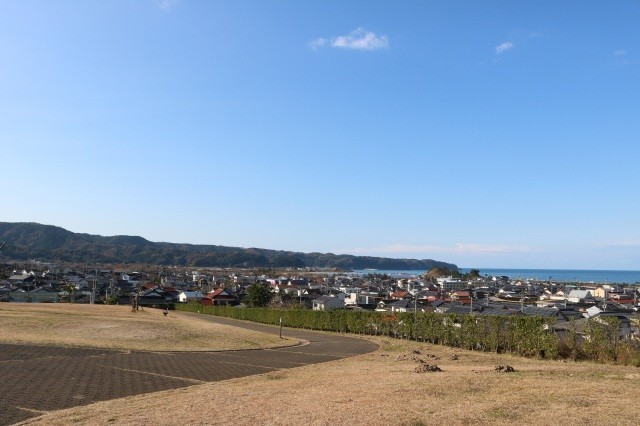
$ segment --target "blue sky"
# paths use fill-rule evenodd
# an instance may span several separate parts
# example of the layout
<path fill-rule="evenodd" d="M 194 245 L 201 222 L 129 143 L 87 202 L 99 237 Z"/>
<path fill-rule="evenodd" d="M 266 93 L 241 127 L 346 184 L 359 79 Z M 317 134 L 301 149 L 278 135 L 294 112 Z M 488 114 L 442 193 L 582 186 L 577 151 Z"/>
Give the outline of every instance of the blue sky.
<path fill-rule="evenodd" d="M 140 235 L 151 240 L 446 260 L 465 267 L 640 269 L 640 28 L 640 1 L 597 2 L 513 1 L 418 1 L 414 2 L 141 0 L 135 1 L 15 1 L 0 4 L 0 138 L 2 149 L 2 221 L 31 221 L 61 226 L 78 233 Z"/>

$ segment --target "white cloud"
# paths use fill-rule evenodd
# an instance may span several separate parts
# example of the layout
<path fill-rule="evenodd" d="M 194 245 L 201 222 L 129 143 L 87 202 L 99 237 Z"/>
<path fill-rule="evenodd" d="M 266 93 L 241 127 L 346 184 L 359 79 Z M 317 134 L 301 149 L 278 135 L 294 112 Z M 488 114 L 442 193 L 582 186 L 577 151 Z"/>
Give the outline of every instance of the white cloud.
<path fill-rule="evenodd" d="M 617 50 L 613 52 L 614 56 L 625 56 L 627 54 L 626 50 Z"/>
<path fill-rule="evenodd" d="M 469 255 L 486 254 L 508 254 L 531 253 L 536 251 L 524 245 L 504 245 L 506 244 L 491 245 L 468 243 L 459 243 L 452 246 L 430 245 L 410 245 L 400 244 L 369 248 L 356 248 L 335 250 L 338 252 L 346 253 L 369 254 L 418 254 L 422 255 L 429 254 L 465 254 Z"/>
<path fill-rule="evenodd" d="M 496 54 L 501 54 L 515 47 L 514 43 L 507 41 L 508 42 L 504 42 L 499 45 L 495 47 L 495 50 Z"/>
<path fill-rule="evenodd" d="M 376 50 L 389 47 L 389 41 L 386 35 L 378 36 L 372 31 L 369 31 L 363 28 L 358 28 L 347 35 L 333 37 L 329 39 L 325 38 L 318 38 L 313 40 L 308 44 L 310 48 L 315 49 L 325 45 L 337 48 L 359 50 Z"/>
<path fill-rule="evenodd" d="M 325 38 L 318 38 L 308 43 L 309 47 L 315 50 L 324 45 L 328 42 L 327 41 Z"/>
<path fill-rule="evenodd" d="M 156 6 L 160 9 L 164 11 L 168 11 L 172 9 L 172 8 L 177 2 L 177 0 L 155 0 Z"/>
<path fill-rule="evenodd" d="M 345 36 L 339 36 L 332 39 L 332 46 L 335 47 L 360 50 L 375 50 L 388 47 L 389 45 L 388 38 L 384 35 L 379 37 L 372 31 L 368 31 L 362 28 L 358 28 Z"/>

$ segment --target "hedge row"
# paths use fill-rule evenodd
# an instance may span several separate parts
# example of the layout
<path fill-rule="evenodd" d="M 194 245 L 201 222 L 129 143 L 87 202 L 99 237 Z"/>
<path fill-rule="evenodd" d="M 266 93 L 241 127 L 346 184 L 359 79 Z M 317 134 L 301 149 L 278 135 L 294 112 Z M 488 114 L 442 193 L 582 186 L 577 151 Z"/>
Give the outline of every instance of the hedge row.
<path fill-rule="evenodd" d="M 429 313 L 383 313 L 379 312 L 336 310 L 332 311 L 288 310 L 261 308 L 240 308 L 221 306 L 204 306 L 197 304 L 177 304 L 176 309 L 268 324 L 278 324 L 281 317 L 284 326 L 314 330 L 373 335 L 385 335 L 422 341 L 473 350 L 490 351 L 510 353 L 526 356 L 538 356 L 553 358 L 557 357 L 559 340 L 555 335 L 547 330 L 550 323 L 541 318 L 528 317 L 477 316 Z"/>
<path fill-rule="evenodd" d="M 241 308 L 222 306 L 203 306 L 199 304 L 177 304 L 176 310 L 196 312 L 268 324 L 278 325 L 281 318 L 284 326 L 314 330 L 373 335 L 383 335 L 411 339 L 466 349 L 507 353 L 528 357 L 537 357 L 553 359 L 568 358 L 601 362 L 617 362 L 640 365 L 640 350 L 636 344 L 621 340 L 617 332 L 617 323 L 600 324 L 590 320 L 586 338 L 573 333 L 561 338 L 550 329 L 555 321 L 539 317 L 523 316 L 479 316 L 431 313 L 390 313 L 340 310 L 328 311 L 296 310 L 261 308 Z"/>

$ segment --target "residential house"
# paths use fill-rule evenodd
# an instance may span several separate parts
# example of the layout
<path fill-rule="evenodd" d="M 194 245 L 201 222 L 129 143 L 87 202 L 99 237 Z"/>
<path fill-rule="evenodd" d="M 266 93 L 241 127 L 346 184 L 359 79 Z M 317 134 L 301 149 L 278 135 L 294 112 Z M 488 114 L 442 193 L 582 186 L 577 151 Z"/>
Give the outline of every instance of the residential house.
<path fill-rule="evenodd" d="M 458 290 L 451 293 L 451 298 L 452 302 L 455 302 L 463 304 L 470 304 L 471 302 L 471 295 L 469 291 Z"/>
<path fill-rule="evenodd" d="M 431 310 L 429 306 L 421 302 L 409 299 L 402 299 L 404 300 L 399 300 L 392 303 L 386 306 L 391 308 L 391 312 L 424 312 L 428 310 Z"/>
<path fill-rule="evenodd" d="M 579 304 L 583 304 L 596 303 L 596 301 L 593 295 L 590 290 L 579 290 L 575 289 L 571 290 L 567 296 L 567 301 L 571 303 Z"/>
<path fill-rule="evenodd" d="M 14 274 L 8 278 L 9 283 L 14 284 L 22 284 L 33 283 L 35 279 L 36 278 L 32 275 L 26 274 Z"/>
<path fill-rule="evenodd" d="M 312 309 L 315 310 L 327 311 L 337 309 L 343 308 L 345 305 L 344 301 L 334 297 L 328 296 L 321 296 L 312 300 Z"/>
<path fill-rule="evenodd" d="M 182 303 L 193 302 L 199 302 L 204 298 L 204 294 L 199 291 L 183 291 L 178 294 L 178 301 Z"/>
<path fill-rule="evenodd" d="M 224 288 L 219 288 L 205 295 L 201 301 L 202 304 L 208 306 L 221 306 L 223 305 L 234 306 L 238 304 L 238 298 L 230 289 Z"/>
<path fill-rule="evenodd" d="M 175 298 L 169 293 L 159 288 L 153 288 L 147 290 L 140 293 L 138 297 L 138 306 L 144 307 L 167 308 L 172 307 L 175 302 Z"/>
<path fill-rule="evenodd" d="M 563 311 L 556 307 L 550 307 L 528 306 L 524 306 L 521 310 L 521 312 L 528 316 L 531 316 L 547 318 L 555 318 L 559 322 L 568 320 L 567 316 L 565 315 Z"/>
<path fill-rule="evenodd" d="M 411 296 L 408 291 L 404 290 L 398 290 L 393 292 L 388 296 L 392 299 L 397 299 L 397 300 L 401 299 L 410 298 Z"/>
<path fill-rule="evenodd" d="M 595 298 L 602 300 L 606 300 L 609 298 L 609 294 L 611 290 L 611 286 L 599 286 L 594 290 L 593 294 Z"/>

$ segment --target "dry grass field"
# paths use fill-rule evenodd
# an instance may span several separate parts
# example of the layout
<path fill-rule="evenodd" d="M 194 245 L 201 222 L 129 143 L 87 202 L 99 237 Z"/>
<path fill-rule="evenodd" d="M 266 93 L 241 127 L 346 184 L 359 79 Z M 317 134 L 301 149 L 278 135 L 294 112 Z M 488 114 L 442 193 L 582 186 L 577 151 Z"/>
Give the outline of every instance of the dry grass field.
<path fill-rule="evenodd" d="M 310 424 L 438 425 L 465 424 L 530 424 L 555 425 L 559 423 L 592 425 L 613 424 L 637 424 L 640 417 L 640 369 L 631 367 L 548 361 L 458 350 L 440 346 L 382 338 L 377 338 L 382 348 L 374 353 L 327 363 L 268 373 L 262 375 L 205 384 L 53 412 L 27 422 L 27 424 L 163 424 L 171 425 L 194 424 L 280 424 L 287 425 Z M 424 364 L 437 365 L 442 372 L 416 372 Z M 514 366 L 515 372 L 507 373 L 495 371 L 497 365 Z"/>
<path fill-rule="evenodd" d="M 71 304 L 23 304 L 1 303 L 0 308 L 0 342 L 92 347 L 132 350 L 163 351 L 167 350 L 176 351 L 249 349 L 279 346 L 298 343 L 292 340 L 284 341 L 276 336 L 207 322 L 171 311 L 165 318 L 159 309 L 148 309 L 132 312 L 130 306 Z"/>

